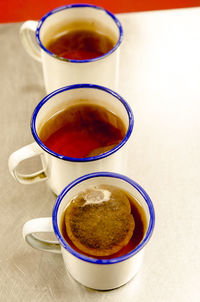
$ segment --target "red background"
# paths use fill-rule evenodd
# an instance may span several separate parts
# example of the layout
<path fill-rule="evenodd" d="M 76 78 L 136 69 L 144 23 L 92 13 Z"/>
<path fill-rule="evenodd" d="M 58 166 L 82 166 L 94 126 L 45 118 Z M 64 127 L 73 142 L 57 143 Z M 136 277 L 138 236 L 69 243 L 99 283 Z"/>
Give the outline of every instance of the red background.
<path fill-rule="evenodd" d="M 83 1 L 79 1 L 47 0 L 0 0 L 0 23 L 9 22 L 19 22 L 31 19 L 35 20 L 39 20 L 42 16 L 50 10 L 63 5 L 74 3 L 84 3 Z M 158 10 L 167 9 L 182 8 L 200 6 L 200 0 L 134 0 L 99 0 L 87 1 L 84 2 L 101 6 L 109 10 L 114 13 L 121 13 L 139 11 Z"/>

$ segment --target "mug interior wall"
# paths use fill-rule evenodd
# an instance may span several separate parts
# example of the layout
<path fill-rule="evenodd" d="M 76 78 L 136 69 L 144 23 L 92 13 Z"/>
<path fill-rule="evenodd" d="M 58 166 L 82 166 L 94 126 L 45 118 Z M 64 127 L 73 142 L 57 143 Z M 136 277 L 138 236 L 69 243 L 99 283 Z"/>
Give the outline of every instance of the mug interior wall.
<path fill-rule="evenodd" d="M 69 190 L 64 197 L 61 202 L 59 206 L 57 217 L 57 219 L 59 230 L 61 233 L 60 226 L 61 218 L 64 211 L 67 206 L 72 198 L 76 196 L 80 191 L 82 191 L 91 186 L 91 187 L 97 185 L 103 184 L 115 186 L 124 190 L 127 192 L 136 199 L 137 202 L 141 205 L 145 212 L 146 216 L 147 223 L 146 230 L 148 229 L 150 220 L 150 214 L 148 205 L 145 199 L 136 188 L 127 182 L 122 179 L 118 178 L 108 177 L 93 177 L 80 182 Z"/>
<path fill-rule="evenodd" d="M 43 45 L 45 46 L 47 42 L 51 39 L 52 36 L 59 34 L 60 31 L 67 31 L 73 29 L 76 25 L 76 29 L 90 29 L 99 32 L 108 36 L 112 39 L 115 45 L 119 39 L 120 34 L 119 29 L 115 22 L 110 15 L 106 13 L 103 9 L 100 9 L 92 7 L 86 7 L 73 7 L 61 10 L 56 11 L 56 13 L 50 14 L 45 20 L 40 30 L 40 39 Z"/>
<path fill-rule="evenodd" d="M 90 104 L 94 104 L 102 106 L 116 115 L 121 118 L 127 130 L 129 126 L 129 117 L 127 111 L 122 102 L 118 100 L 115 96 L 105 91 L 100 89 L 90 88 L 79 88 L 73 89 L 65 90 L 59 93 L 53 95 L 47 102 L 43 104 L 38 113 L 36 119 L 36 125 L 35 123 L 37 134 L 41 128 L 48 119 L 57 113 L 65 109 L 69 106 L 77 104 L 84 104 L 82 103 Z"/>

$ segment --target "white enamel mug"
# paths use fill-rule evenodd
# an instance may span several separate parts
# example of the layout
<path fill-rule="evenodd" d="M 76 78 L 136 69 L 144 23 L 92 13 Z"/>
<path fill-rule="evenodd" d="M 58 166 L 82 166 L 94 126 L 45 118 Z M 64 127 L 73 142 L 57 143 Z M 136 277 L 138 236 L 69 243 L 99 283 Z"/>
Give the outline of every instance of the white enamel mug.
<path fill-rule="evenodd" d="M 36 107 L 33 113 L 31 124 L 31 129 L 35 142 L 21 148 L 10 155 L 8 163 L 10 172 L 20 183 L 27 184 L 47 180 L 48 184 L 54 193 L 58 195 L 69 182 L 85 174 L 100 171 L 109 171 L 123 173 L 127 173 L 127 159 L 128 145 L 133 128 L 134 122 L 133 112 L 127 102 L 117 93 L 107 88 L 98 85 L 88 84 L 78 84 L 61 88 L 46 96 Z M 43 123 L 59 111 L 73 104 L 81 103 L 96 104 L 102 106 L 116 115 L 123 121 L 126 128 L 126 134 L 123 140 L 114 148 L 102 154 L 96 156 L 84 158 L 76 158 L 64 156 L 54 152 L 44 145 L 38 136 L 38 132 Z M 43 169 L 33 174 L 23 174 L 19 173 L 18 165 L 24 160 L 35 156 L 41 156 Z"/>
<path fill-rule="evenodd" d="M 140 268 L 143 260 L 144 249 L 152 234 L 155 222 L 155 216 L 153 204 L 150 198 L 143 188 L 131 179 L 123 175 L 117 173 L 103 172 L 92 173 L 79 178 L 67 185 L 60 195 L 58 196 L 53 210 L 52 217 L 47 218 L 38 218 L 27 221 L 23 227 L 23 236 L 27 243 L 37 249 L 57 253 L 61 253 L 67 270 L 75 280 L 88 287 L 100 290 L 107 290 L 116 288 L 125 284 L 129 281 L 136 275 Z M 84 255 L 73 249 L 65 240 L 62 235 L 60 226 L 62 214 L 70 200 L 80 192 L 90 186 L 98 185 L 100 184 L 112 185 L 124 190 L 134 197 L 143 208 L 146 214 L 147 224 L 146 230 L 142 240 L 136 248 L 127 254 L 116 258 L 108 259 L 98 259 Z M 54 232 L 59 242 L 55 242 L 45 241 L 39 238 L 39 234 L 35 235 L 35 233 L 43 233 L 46 232 Z"/>
<path fill-rule="evenodd" d="M 99 84 L 117 91 L 117 85 L 119 70 L 119 55 L 120 45 L 122 41 L 123 31 L 121 24 L 117 18 L 110 12 L 100 7 L 89 4 L 73 4 L 57 8 L 47 13 L 39 22 L 30 20 L 25 22 L 22 26 L 20 32 L 21 39 L 24 47 L 31 56 L 42 63 L 45 86 L 47 93 L 64 86 L 79 83 L 90 83 Z M 56 56 L 46 48 L 46 44 L 49 38 L 57 32 L 59 28 L 70 26 L 77 22 L 84 24 L 88 24 L 95 30 L 111 38 L 115 44 L 113 48 L 104 55 L 96 58 L 85 60 L 78 60 L 66 59 Z"/>

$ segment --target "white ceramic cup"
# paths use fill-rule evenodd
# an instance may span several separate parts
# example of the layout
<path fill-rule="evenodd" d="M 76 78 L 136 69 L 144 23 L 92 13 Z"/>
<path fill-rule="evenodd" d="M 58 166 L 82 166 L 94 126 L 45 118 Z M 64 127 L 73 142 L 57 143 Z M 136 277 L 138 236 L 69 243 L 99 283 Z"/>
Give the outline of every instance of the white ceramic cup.
<path fill-rule="evenodd" d="M 23 236 L 27 243 L 37 249 L 57 253 L 61 253 L 67 270 L 75 280 L 88 287 L 100 290 L 106 290 L 113 289 L 125 284 L 135 276 L 141 267 L 145 247 L 153 232 L 155 221 L 155 217 L 154 208 L 150 198 L 141 186 L 129 178 L 121 174 L 106 172 L 98 172 L 85 175 L 77 179 L 68 185 L 57 198 L 52 214 L 52 218 L 38 218 L 27 221 L 23 227 Z M 146 231 L 142 240 L 136 248 L 127 254 L 116 258 L 108 259 L 98 259 L 84 255 L 73 249 L 65 240 L 62 235 L 60 225 L 62 215 L 67 205 L 73 197 L 77 195 L 81 191 L 91 186 L 97 185 L 102 184 L 113 185 L 124 190 L 134 197 L 143 208 L 145 212 L 147 221 L 147 226 Z M 46 232 L 54 232 L 59 242 L 52 242 L 40 239 L 39 234 L 35 235 L 34 233 L 43 233 Z"/>
<path fill-rule="evenodd" d="M 24 47 L 31 56 L 42 63 L 45 86 L 47 93 L 64 86 L 79 83 L 92 83 L 102 85 L 117 91 L 117 86 L 119 70 L 119 52 L 123 34 L 123 29 L 118 19 L 111 13 L 103 8 L 88 4 L 73 4 L 57 8 L 47 13 L 39 22 L 30 20 L 25 22 L 20 29 L 20 35 Z M 85 60 L 79 60 L 65 59 L 57 56 L 47 50 L 45 46 L 48 39 L 58 31 L 58 28 L 65 26 L 67 27 L 76 22 L 81 22 L 80 28 L 83 29 L 83 24 L 87 22 L 94 30 L 111 37 L 115 44 L 113 48 L 103 56 L 96 58 Z"/>
<path fill-rule="evenodd" d="M 134 119 L 132 111 L 129 105 L 121 96 L 109 89 L 98 85 L 86 84 L 78 84 L 61 88 L 46 96 L 36 107 L 33 113 L 31 124 L 31 129 L 35 142 L 21 148 L 10 155 L 8 163 L 10 172 L 20 183 L 27 184 L 47 180 L 50 187 L 57 196 L 69 182 L 85 174 L 100 171 L 110 171 L 122 173 L 127 173 L 127 153 L 129 140 L 133 129 Z M 64 156 L 54 152 L 44 145 L 38 136 L 38 132 L 42 124 L 50 118 L 55 113 L 73 104 L 77 104 L 84 103 L 99 104 L 116 115 L 123 121 L 127 131 L 125 137 L 116 147 L 102 154 L 96 156 L 84 158 L 76 158 Z M 41 156 L 43 170 L 27 175 L 19 173 L 18 165 L 24 160 L 36 156 Z"/>

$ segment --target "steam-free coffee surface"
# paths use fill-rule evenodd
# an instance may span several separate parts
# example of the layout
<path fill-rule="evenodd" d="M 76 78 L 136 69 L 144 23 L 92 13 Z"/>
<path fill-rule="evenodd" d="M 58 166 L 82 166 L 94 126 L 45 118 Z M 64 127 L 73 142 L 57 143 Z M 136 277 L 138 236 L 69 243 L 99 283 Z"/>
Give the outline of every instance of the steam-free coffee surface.
<path fill-rule="evenodd" d="M 104 55 L 112 49 L 114 45 L 113 41 L 108 37 L 98 32 L 90 30 L 77 30 L 76 29 L 62 33 L 62 32 L 51 38 L 48 42 L 46 46 L 47 49 L 56 55 L 67 59 L 82 60 L 95 58 Z"/>
<path fill-rule="evenodd" d="M 135 225 L 134 219 L 131 210 L 130 202 L 126 194 L 120 189 L 111 186 L 101 185 L 101 186 L 87 190 L 77 195 L 71 202 L 65 212 L 65 223 L 67 234 L 75 246 L 85 253 L 95 256 L 106 256 L 114 254 L 127 245 L 132 236 Z"/>
<path fill-rule="evenodd" d="M 51 150 L 62 155 L 77 158 L 82 158 L 99 155 L 113 148 L 121 142 L 126 133 L 125 126 L 120 118 L 102 106 L 84 103 L 82 104 L 73 105 L 55 114 L 48 120 L 44 124 L 39 131 L 39 136 L 42 142 Z"/>

